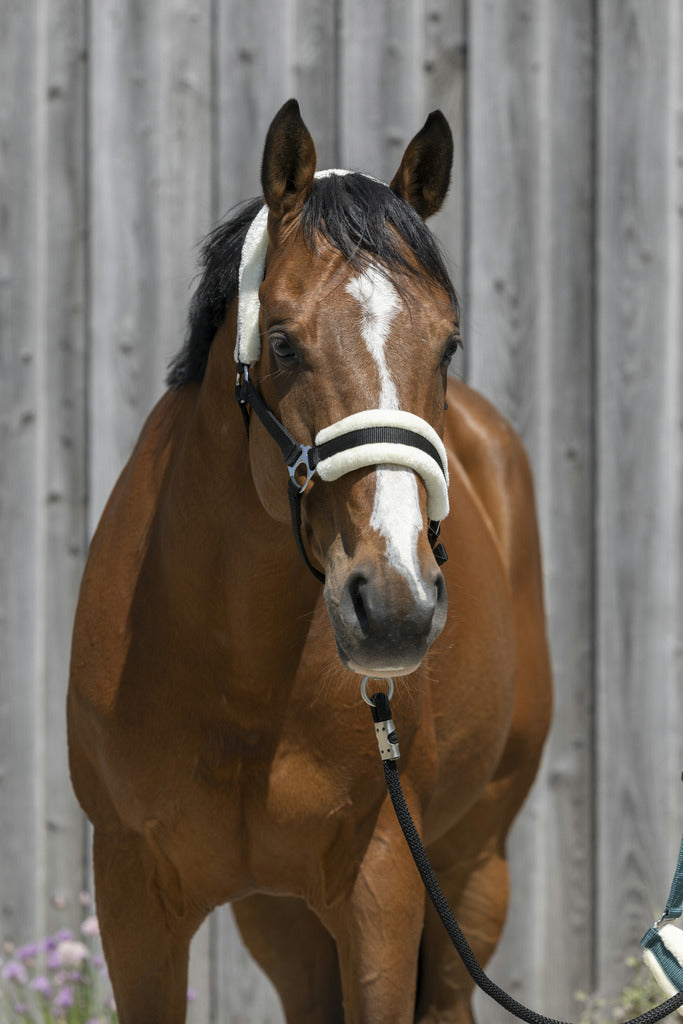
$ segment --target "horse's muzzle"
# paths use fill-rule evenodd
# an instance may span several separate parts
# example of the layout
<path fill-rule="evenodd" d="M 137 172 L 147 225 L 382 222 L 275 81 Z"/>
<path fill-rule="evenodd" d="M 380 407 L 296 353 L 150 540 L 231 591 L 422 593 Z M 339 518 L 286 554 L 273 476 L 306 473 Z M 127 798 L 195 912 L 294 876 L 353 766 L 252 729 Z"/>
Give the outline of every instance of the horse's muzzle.
<path fill-rule="evenodd" d="M 409 587 L 404 579 L 394 570 L 367 565 L 354 567 L 345 579 L 338 595 L 325 592 L 340 657 L 346 667 L 355 672 L 377 676 L 403 675 L 415 671 L 445 624 L 447 608 L 446 588 L 441 570 L 434 564 L 420 587 Z"/>

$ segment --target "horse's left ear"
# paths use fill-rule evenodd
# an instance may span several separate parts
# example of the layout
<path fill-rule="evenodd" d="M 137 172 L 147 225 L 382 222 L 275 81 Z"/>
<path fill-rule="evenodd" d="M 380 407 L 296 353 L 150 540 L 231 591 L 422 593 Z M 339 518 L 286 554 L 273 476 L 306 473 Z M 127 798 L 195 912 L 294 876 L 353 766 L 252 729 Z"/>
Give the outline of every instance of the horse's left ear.
<path fill-rule="evenodd" d="M 404 154 L 399 168 L 391 183 L 392 190 L 412 205 L 425 220 L 436 213 L 442 205 L 448 189 L 453 156 L 453 140 L 449 124 L 441 111 L 437 110 L 429 115 L 423 127 L 409 144 Z"/>
<path fill-rule="evenodd" d="M 313 140 L 301 116 L 298 102 L 294 99 L 289 99 L 273 119 L 266 138 L 262 163 L 261 178 L 264 197 L 271 214 L 277 219 L 298 214 L 313 186 L 317 157 Z"/>

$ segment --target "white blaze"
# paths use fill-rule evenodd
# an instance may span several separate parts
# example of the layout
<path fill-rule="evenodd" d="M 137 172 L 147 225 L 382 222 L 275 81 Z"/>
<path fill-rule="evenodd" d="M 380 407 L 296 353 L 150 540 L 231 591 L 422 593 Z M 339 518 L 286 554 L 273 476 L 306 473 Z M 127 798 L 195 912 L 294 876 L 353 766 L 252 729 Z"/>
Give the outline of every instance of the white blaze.
<path fill-rule="evenodd" d="M 396 466 L 381 466 L 377 470 L 375 499 L 370 524 L 385 539 L 388 559 L 391 565 L 405 576 L 414 592 L 421 598 L 427 597 L 421 576 L 417 556 L 417 537 L 424 524 L 419 503 L 416 475 L 412 470 Z M 361 308 L 361 334 L 367 348 L 377 367 L 380 385 L 378 409 L 400 409 L 397 391 L 386 360 L 385 345 L 394 319 L 401 305 L 398 293 L 387 277 L 374 268 L 370 268 L 347 283 L 346 291 L 358 301 Z"/>

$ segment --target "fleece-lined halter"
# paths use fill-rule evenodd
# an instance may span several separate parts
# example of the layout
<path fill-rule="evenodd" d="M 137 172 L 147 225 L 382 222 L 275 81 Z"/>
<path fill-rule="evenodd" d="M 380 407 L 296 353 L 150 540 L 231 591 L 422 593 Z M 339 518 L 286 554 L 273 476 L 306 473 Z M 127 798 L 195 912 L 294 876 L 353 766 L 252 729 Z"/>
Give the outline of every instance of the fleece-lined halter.
<path fill-rule="evenodd" d="M 258 362 L 261 353 L 259 287 L 264 278 L 268 235 L 267 231 L 268 209 L 265 205 L 250 224 L 242 249 L 239 276 L 237 339 L 235 349 L 237 372 L 236 396 L 242 410 L 247 428 L 249 421 L 247 407 L 251 407 L 280 448 L 289 472 L 288 494 L 295 538 L 304 562 L 317 579 L 324 583 L 325 576 L 312 565 L 302 541 L 301 496 L 315 474 L 329 483 L 354 470 L 381 465 L 396 465 L 412 469 L 423 479 L 427 492 L 428 536 L 438 565 L 447 560 L 444 546 L 439 542 L 440 522 L 448 513 L 448 468 L 445 448 L 436 431 L 423 418 L 402 410 L 371 409 L 345 417 L 319 431 L 312 446 L 299 444 L 268 408 L 250 379 L 249 368 Z M 344 170 L 329 170 L 317 173 L 315 178 L 352 173 Z"/>

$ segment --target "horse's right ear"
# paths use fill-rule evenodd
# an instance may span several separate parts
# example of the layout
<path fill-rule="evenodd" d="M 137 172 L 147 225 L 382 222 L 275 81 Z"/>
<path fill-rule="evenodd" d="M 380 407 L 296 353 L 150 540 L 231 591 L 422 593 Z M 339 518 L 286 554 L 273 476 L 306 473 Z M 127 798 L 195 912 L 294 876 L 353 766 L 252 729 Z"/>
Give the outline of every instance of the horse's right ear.
<path fill-rule="evenodd" d="M 313 186 L 317 158 L 313 140 L 301 117 L 298 102 L 294 99 L 289 99 L 273 119 L 266 138 L 261 171 L 261 179 L 264 197 L 271 214 L 278 219 L 298 215 Z"/>

